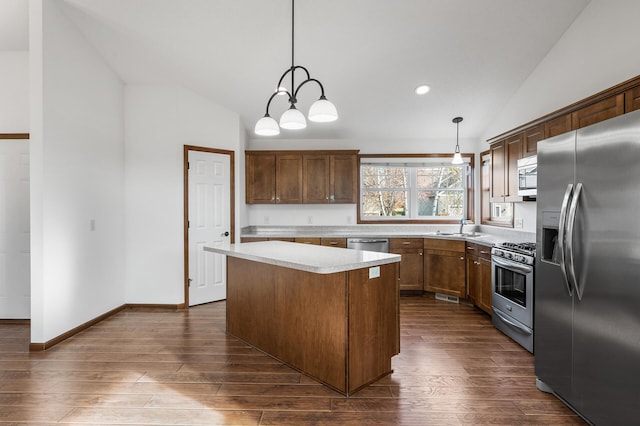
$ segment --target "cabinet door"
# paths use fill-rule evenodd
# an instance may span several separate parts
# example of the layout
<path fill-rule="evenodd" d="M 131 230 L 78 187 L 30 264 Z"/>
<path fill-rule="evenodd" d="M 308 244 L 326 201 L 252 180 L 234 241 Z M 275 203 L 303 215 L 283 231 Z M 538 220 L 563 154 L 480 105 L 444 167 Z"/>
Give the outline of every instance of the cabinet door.
<path fill-rule="evenodd" d="M 504 198 L 507 192 L 505 185 L 506 153 L 506 146 L 504 141 L 501 141 L 490 146 L 491 158 L 491 188 L 490 193 L 491 195 L 490 202 L 504 202 Z"/>
<path fill-rule="evenodd" d="M 399 273 L 398 280 L 400 290 L 423 291 L 423 249 L 413 249 L 391 248 L 390 253 L 401 255 L 401 261 L 399 267 Z"/>
<path fill-rule="evenodd" d="M 466 259 L 467 297 L 476 306 L 481 298 L 480 277 L 479 275 L 480 273 L 478 257 L 467 253 Z"/>
<path fill-rule="evenodd" d="M 561 116 L 549 121 L 544 124 L 545 128 L 545 137 L 548 138 L 562 134 L 573 130 L 572 121 L 572 115 L 571 113 Z"/>
<path fill-rule="evenodd" d="M 460 298 L 464 298 L 466 294 L 465 289 L 465 259 L 464 252 L 460 252 L 428 249 L 424 251 L 424 270 L 425 290 L 455 296 Z"/>
<path fill-rule="evenodd" d="M 314 155 L 306 153 L 303 157 L 303 202 L 310 204 L 321 204 L 328 203 L 330 194 L 329 189 L 330 183 L 329 179 L 331 163 L 329 156 L 320 154 Z"/>
<path fill-rule="evenodd" d="M 602 121 L 624 114 L 624 93 L 607 98 L 601 101 L 578 110 L 573 113 L 572 119 L 574 128 L 578 129 Z"/>
<path fill-rule="evenodd" d="M 265 154 L 255 155 L 251 154 L 246 156 L 246 200 L 247 204 L 268 204 L 275 203 L 276 193 L 276 155 L 272 154 Z"/>
<path fill-rule="evenodd" d="M 640 109 L 640 86 L 631 89 L 625 92 L 625 113 L 627 113 L 635 110 Z"/>
<path fill-rule="evenodd" d="M 331 164 L 330 183 L 331 193 L 329 194 L 330 202 L 335 203 L 357 203 L 357 156 L 352 154 L 346 154 L 344 155 L 331 155 Z"/>
<path fill-rule="evenodd" d="M 534 156 L 537 152 L 537 142 L 541 140 L 545 139 L 545 126 L 542 124 L 534 127 L 526 130 L 524 134 L 524 142 L 522 157 Z"/>
<path fill-rule="evenodd" d="M 276 157 L 276 203 L 285 204 L 302 204 L 302 155 L 296 154 L 278 154 Z"/>
<path fill-rule="evenodd" d="M 517 197 L 518 193 L 518 182 L 517 161 L 522 158 L 523 144 L 523 134 L 521 133 L 508 138 L 505 142 L 506 146 L 507 159 L 505 174 L 506 197 L 513 197 Z M 509 202 L 510 200 L 506 198 L 505 201 Z"/>
<path fill-rule="evenodd" d="M 479 279 L 478 281 L 480 285 L 479 299 L 475 302 L 478 307 L 487 313 L 491 315 L 492 313 L 492 278 L 491 274 L 492 272 L 491 261 L 484 258 L 478 258 Z"/>

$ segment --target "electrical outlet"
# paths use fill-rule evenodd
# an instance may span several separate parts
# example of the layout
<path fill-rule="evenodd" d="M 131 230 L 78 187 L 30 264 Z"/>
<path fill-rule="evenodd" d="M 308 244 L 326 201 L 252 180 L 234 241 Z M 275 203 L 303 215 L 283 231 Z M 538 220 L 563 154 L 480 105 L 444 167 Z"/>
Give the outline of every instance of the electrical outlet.
<path fill-rule="evenodd" d="M 347 216 L 346 218 L 346 222 L 347 224 L 351 224 L 352 222 L 352 218 L 351 216 Z"/>
<path fill-rule="evenodd" d="M 515 228 L 523 228 L 523 219 L 521 218 L 517 218 L 519 219 L 515 219 Z"/>
<path fill-rule="evenodd" d="M 369 268 L 369 279 L 377 278 L 380 277 L 380 267 L 378 266 L 373 267 Z"/>
<path fill-rule="evenodd" d="M 309 224 L 313 224 L 313 216 L 308 216 L 307 223 Z"/>
<path fill-rule="evenodd" d="M 264 224 L 269 224 L 269 216 L 265 215 L 264 218 Z"/>

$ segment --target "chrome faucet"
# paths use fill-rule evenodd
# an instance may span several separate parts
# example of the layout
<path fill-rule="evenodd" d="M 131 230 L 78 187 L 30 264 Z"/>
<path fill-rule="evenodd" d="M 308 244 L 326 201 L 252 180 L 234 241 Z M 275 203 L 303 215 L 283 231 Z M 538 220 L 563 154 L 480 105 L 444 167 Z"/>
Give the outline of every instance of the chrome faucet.
<path fill-rule="evenodd" d="M 467 221 L 465 219 L 461 219 L 460 221 L 460 225 L 459 234 L 461 234 L 463 233 L 463 229 L 464 225 L 468 224 L 467 223 Z"/>

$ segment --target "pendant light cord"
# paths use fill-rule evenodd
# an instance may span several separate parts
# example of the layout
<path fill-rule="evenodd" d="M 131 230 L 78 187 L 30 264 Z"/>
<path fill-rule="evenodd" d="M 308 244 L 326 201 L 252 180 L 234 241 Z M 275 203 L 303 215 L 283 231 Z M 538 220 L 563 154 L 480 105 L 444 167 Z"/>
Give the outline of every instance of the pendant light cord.
<path fill-rule="evenodd" d="M 294 81 L 294 73 L 295 69 L 294 54 L 294 15 L 295 17 L 294 8 L 294 0 L 291 0 L 292 7 L 291 8 L 292 12 L 291 23 L 291 47 L 292 45 L 291 52 L 291 82 L 292 98 L 293 96 L 292 103 L 296 102 L 295 101 L 295 97 L 293 94 L 294 86 L 295 88 Z"/>

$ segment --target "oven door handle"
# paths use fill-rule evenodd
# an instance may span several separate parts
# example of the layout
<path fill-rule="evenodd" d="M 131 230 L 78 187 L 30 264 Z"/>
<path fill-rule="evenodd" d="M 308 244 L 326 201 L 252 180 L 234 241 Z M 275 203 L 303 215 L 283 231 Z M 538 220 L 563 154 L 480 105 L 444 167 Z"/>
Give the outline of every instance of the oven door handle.
<path fill-rule="evenodd" d="M 492 262 L 501 267 L 525 274 L 533 272 L 533 268 L 527 265 L 522 264 L 508 261 L 503 259 L 499 257 L 493 256 L 492 258 Z"/>
<path fill-rule="evenodd" d="M 493 314 L 495 314 L 497 317 L 508 325 L 525 335 L 531 335 L 532 331 L 523 326 L 512 321 L 507 318 L 502 314 L 494 308 L 492 308 Z"/>

